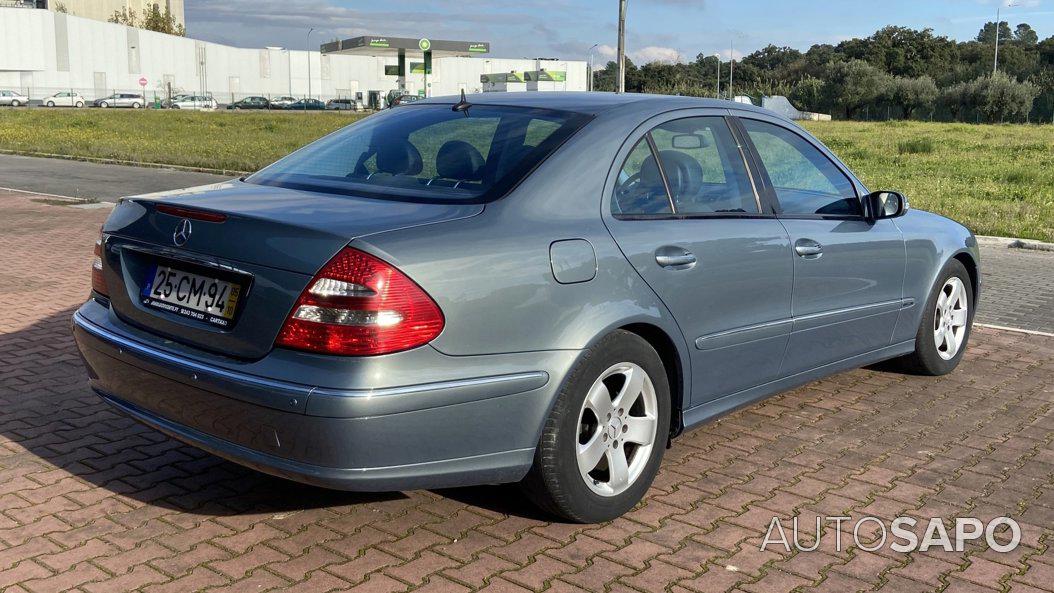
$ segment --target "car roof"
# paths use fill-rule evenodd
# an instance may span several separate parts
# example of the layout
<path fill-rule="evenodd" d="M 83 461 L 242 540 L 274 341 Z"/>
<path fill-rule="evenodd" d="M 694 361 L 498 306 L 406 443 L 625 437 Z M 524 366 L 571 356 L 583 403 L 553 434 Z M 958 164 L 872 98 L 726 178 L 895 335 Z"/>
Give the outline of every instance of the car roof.
<path fill-rule="evenodd" d="M 479 93 L 470 95 L 466 98 L 471 104 L 510 106 L 568 111 L 594 115 L 615 110 L 632 110 L 661 112 L 674 109 L 695 108 L 733 109 L 777 115 L 773 112 L 756 106 L 731 101 L 708 98 L 633 93 L 589 92 L 536 92 L 505 92 Z M 460 96 L 447 96 L 424 99 L 415 104 L 454 104 L 460 100 Z"/>

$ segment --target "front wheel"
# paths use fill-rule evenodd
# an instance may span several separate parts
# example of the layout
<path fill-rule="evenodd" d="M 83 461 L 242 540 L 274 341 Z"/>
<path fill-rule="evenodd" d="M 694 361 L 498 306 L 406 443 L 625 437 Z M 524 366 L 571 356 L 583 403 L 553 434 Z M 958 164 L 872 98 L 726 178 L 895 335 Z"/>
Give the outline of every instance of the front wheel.
<path fill-rule="evenodd" d="M 143 106 L 141 104 L 137 102 L 133 102 L 132 104 L 132 108 L 135 109 L 139 109 Z"/>
<path fill-rule="evenodd" d="M 17 100 L 13 100 L 11 105 L 13 106 L 11 107 L 17 107 L 21 106 L 21 102 Z"/>
<path fill-rule="evenodd" d="M 55 107 L 55 103 L 52 101 L 48 101 L 46 104 L 46 106 L 51 108 Z"/>
<path fill-rule="evenodd" d="M 938 376 L 952 372 L 958 365 L 965 351 L 972 327 L 974 298 L 970 276 L 961 262 L 953 258 L 943 269 L 927 300 L 915 341 L 916 351 L 898 360 L 903 368 L 911 372 L 927 375 Z"/>
<path fill-rule="evenodd" d="M 619 330 L 600 341 L 574 368 L 560 393 L 544 427 L 532 469 L 522 484 L 528 496 L 543 509 L 572 521 L 590 523 L 610 520 L 628 511 L 640 501 L 657 473 L 669 435 L 670 417 L 670 389 L 663 364 L 656 351 L 644 340 L 635 334 Z"/>
<path fill-rule="evenodd" d="M 102 108 L 108 108 L 109 106 L 110 105 L 106 102 L 101 102 L 99 106 Z"/>
<path fill-rule="evenodd" d="M 76 108 L 82 108 L 84 107 L 84 103 L 82 102 L 77 102 L 75 105 Z"/>

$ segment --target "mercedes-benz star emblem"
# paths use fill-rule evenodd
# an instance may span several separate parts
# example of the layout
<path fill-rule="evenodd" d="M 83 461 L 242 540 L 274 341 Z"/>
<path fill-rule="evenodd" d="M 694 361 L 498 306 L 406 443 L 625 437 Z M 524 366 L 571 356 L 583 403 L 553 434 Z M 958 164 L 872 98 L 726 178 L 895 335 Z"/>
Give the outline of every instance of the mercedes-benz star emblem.
<path fill-rule="evenodd" d="M 179 223 L 178 223 L 174 231 L 172 239 L 174 244 L 178 247 L 184 246 L 188 241 L 192 232 L 192 225 L 190 219 L 184 219 Z"/>

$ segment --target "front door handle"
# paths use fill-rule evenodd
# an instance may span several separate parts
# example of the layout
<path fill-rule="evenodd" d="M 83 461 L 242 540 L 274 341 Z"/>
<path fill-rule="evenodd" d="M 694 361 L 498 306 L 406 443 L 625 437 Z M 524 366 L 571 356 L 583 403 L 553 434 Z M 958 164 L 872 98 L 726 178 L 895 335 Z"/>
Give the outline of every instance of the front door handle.
<path fill-rule="evenodd" d="M 813 240 L 804 238 L 796 241 L 794 248 L 796 253 L 800 256 L 806 259 L 816 259 L 821 256 L 823 250 L 821 244 Z"/>
<path fill-rule="evenodd" d="M 697 261 L 695 256 L 690 252 L 682 248 L 674 246 L 664 246 L 656 250 L 655 257 L 656 263 L 664 268 L 678 270 L 691 268 Z"/>

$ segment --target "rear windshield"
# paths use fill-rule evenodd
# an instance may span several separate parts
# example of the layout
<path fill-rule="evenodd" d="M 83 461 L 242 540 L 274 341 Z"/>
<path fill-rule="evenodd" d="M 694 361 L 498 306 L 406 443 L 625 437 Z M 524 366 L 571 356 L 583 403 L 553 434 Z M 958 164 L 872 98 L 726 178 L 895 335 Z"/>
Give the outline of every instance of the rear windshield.
<path fill-rule="evenodd" d="M 569 112 L 502 106 L 473 106 L 464 111 L 454 111 L 450 105 L 425 104 L 397 107 L 372 116 L 310 144 L 247 178 L 246 182 L 329 193 L 337 193 L 416 201 L 466 203 L 488 201 L 501 196 L 514 186 L 540 162 L 589 120 L 588 116 Z"/>

